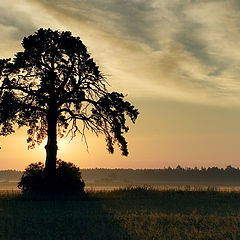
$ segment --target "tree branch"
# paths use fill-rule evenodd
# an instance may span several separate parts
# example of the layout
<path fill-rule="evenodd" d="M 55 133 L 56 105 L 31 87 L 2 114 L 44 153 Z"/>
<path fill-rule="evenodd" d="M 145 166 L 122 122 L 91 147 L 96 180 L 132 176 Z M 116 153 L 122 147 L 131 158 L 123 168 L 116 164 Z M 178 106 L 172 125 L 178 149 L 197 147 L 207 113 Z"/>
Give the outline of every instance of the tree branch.
<path fill-rule="evenodd" d="M 26 89 L 26 87 L 16 86 L 10 85 L 10 83 L 8 87 L 0 87 L 1 90 L 5 90 L 3 89 L 10 90 L 19 90 L 32 96 L 33 96 L 44 99 L 44 100 L 48 100 L 49 99 L 45 96 L 41 94 L 39 94 L 35 91 Z"/>

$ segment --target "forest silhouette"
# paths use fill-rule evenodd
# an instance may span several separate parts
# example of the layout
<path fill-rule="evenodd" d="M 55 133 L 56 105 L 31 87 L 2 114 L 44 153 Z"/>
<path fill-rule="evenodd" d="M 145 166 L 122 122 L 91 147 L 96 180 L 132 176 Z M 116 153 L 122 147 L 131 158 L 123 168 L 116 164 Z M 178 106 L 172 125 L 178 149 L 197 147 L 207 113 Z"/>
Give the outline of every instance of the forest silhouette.
<path fill-rule="evenodd" d="M 146 184 L 153 185 L 169 184 L 178 185 L 199 185 L 197 184 L 208 186 L 214 185 L 231 186 L 240 186 L 240 168 L 235 168 L 229 165 L 225 168 L 212 167 L 204 168 L 183 168 L 180 166 L 173 168 L 170 167 L 162 169 L 106 169 L 102 168 L 90 169 L 80 169 L 82 177 L 86 184 L 90 186 L 115 186 L 113 185 L 120 186 L 131 184 L 138 185 Z M 0 181 L 19 181 L 23 173 L 22 171 L 6 170 L 8 171 L 0 171 Z"/>

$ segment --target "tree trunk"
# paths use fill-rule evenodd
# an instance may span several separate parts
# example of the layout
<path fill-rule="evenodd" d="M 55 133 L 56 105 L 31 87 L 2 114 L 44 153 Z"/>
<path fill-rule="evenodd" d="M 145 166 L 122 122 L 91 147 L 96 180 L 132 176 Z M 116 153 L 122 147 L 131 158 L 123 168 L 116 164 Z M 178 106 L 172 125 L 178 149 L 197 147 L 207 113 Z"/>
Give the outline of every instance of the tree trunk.
<path fill-rule="evenodd" d="M 57 150 L 57 115 L 55 111 L 49 110 L 49 113 L 47 117 L 48 125 L 48 136 L 47 145 L 45 146 L 46 152 L 45 172 L 46 176 L 47 185 L 48 189 L 53 190 L 54 190 L 54 188 L 56 180 L 56 170 Z"/>

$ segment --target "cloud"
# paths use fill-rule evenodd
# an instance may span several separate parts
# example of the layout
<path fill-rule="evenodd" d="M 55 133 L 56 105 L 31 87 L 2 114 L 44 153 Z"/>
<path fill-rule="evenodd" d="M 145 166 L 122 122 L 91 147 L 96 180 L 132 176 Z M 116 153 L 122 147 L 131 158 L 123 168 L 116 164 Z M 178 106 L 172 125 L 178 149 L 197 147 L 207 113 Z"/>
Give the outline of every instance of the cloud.
<path fill-rule="evenodd" d="M 113 87 L 130 95 L 136 97 L 174 98 L 185 101 L 192 101 L 220 105 L 240 105 L 238 97 L 240 88 L 239 78 L 240 72 L 238 65 L 240 58 L 239 47 L 240 32 L 238 25 L 240 18 L 239 10 L 240 6 L 237 0 L 180 0 L 164 1 L 154 0 L 150 1 L 140 0 L 50 0 L 23 0 L 24 6 L 12 0 L 0 4 L 3 13 L 0 20 L 1 39 L 19 40 L 24 36 L 31 34 L 39 27 L 50 27 L 61 30 L 69 30 L 82 38 L 102 70 L 107 74 Z"/>
<path fill-rule="evenodd" d="M 14 0 L 10 0 L 6 1 L 1 1 L 0 6 L 1 11 L 0 18 L 0 39 L 1 57 L 12 57 L 16 51 L 21 51 L 21 42 L 24 37 L 34 33 L 39 27 L 49 27 L 53 26 L 54 27 L 58 25 L 57 21 L 53 18 L 42 8 L 40 8 L 27 0 L 16 1 Z"/>
<path fill-rule="evenodd" d="M 27 14 L 29 9 L 28 8 L 24 6 L 26 2 L 24 1 L 15 3 L 17 2 L 12 0 L 11 0 L 9 1 L 2 1 L 0 4 L 1 13 L 0 18 L 0 25 L 4 33 L 8 32 L 7 33 L 14 39 L 21 40 L 22 37 L 26 34 L 34 30 L 35 29 L 30 17 L 29 18 L 29 14 Z"/>

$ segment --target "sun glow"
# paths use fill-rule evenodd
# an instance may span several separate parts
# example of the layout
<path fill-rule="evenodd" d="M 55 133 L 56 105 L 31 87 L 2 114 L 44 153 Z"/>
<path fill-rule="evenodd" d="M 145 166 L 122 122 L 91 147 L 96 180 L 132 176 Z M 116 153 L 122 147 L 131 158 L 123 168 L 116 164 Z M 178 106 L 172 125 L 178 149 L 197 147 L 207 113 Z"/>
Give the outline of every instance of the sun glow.
<path fill-rule="evenodd" d="M 58 151 L 62 153 L 63 152 L 67 151 L 68 147 L 69 149 L 70 144 L 70 140 L 67 138 L 61 138 L 57 140 L 59 141 L 57 143 L 58 149 Z"/>
<path fill-rule="evenodd" d="M 64 138 L 65 137 L 61 138 L 58 138 L 57 144 L 58 148 L 58 153 L 64 154 L 63 153 L 67 154 L 66 153 L 66 152 L 70 145 L 70 141 L 69 138 Z M 45 147 L 47 143 L 47 138 L 45 138 L 39 146 L 37 146 L 35 147 L 39 150 L 38 151 L 46 153 L 45 152 Z"/>

